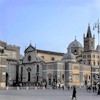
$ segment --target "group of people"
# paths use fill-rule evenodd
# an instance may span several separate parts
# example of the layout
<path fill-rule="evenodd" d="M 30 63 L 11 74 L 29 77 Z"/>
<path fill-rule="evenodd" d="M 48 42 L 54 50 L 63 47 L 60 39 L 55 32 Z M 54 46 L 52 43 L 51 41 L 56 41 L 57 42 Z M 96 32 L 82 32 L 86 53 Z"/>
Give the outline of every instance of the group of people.
<path fill-rule="evenodd" d="M 97 92 L 97 87 L 96 86 L 92 86 L 91 88 L 91 86 L 87 86 L 87 91 L 90 92 L 90 91 Z M 76 100 L 76 95 L 77 91 L 76 93 L 76 88 L 77 87 L 73 86 L 72 99 L 73 100 L 75 98 Z M 68 91 L 70 89 L 69 85 L 68 87 Z"/>
<path fill-rule="evenodd" d="M 95 86 L 87 86 L 86 88 L 88 93 L 89 92 L 92 90 L 93 92 L 97 92 L 97 87 Z"/>

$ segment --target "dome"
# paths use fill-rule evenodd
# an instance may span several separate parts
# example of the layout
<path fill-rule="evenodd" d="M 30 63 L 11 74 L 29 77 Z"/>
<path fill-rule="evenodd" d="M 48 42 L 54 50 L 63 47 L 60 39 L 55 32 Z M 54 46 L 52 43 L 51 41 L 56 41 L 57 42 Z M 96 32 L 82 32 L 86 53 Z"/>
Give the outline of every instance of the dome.
<path fill-rule="evenodd" d="M 65 56 L 63 56 L 62 61 L 74 61 L 75 63 L 76 59 L 76 58 L 74 54 L 70 52 L 67 53 L 63 55 Z"/>
<path fill-rule="evenodd" d="M 82 48 L 82 44 L 75 39 L 74 41 L 69 44 L 68 48 L 77 47 Z"/>
<path fill-rule="evenodd" d="M 97 45 L 96 51 L 99 52 L 100 52 L 100 45 Z"/>

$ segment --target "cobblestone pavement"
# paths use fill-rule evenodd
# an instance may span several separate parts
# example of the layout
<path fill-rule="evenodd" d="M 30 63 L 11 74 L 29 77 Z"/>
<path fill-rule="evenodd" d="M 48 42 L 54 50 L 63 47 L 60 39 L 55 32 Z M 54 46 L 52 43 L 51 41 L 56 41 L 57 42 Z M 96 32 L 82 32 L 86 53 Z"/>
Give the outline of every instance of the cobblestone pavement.
<path fill-rule="evenodd" d="M 0 100 L 71 100 L 72 90 L 61 90 L 63 89 L 59 90 L 53 90 L 49 89 L 43 90 L 42 89 L 34 90 L 30 89 L 30 90 L 23 89 L 21 90 L 0 90 Z M 88 92 L 84 89 L 77 89 L 77 100 L 100 100 L 100 95 L 97 95 L 97 93 L 93 93 L 92 90 L 90 93 Z"/>

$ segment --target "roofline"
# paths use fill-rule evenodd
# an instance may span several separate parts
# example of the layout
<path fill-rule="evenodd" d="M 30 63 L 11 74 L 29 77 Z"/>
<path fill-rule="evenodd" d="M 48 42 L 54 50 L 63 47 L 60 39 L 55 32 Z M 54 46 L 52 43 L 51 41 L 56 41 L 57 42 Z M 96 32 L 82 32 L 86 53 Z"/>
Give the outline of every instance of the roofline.
<path fill-rule="evenodd" d="M 7 61 L 14 61 L 18 62 L 18 60 L 14 59 L 12 59 L 8 58 Z"/>
<path fill-rule="evenodd" d="M 81 53 L 100 53 L 95 50 L 91 51 L 93 50 L 88 50 L 90 51 L 84 51 Z"/>
<path fill-rule="evenodd" d="M 57 52 L 44 50 L 37 49 L 37 53 L 42 53 L 51 54 L 63 56 L 65 54 L 63 53 Z"/>

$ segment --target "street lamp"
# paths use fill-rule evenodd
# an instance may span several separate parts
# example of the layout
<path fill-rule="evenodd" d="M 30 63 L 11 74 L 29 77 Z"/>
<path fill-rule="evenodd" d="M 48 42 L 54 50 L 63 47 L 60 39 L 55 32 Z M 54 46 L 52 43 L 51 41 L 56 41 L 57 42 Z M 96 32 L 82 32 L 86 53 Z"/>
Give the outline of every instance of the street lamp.
<path fill-rule="evenodd" d="M 99 46 L 100 23 L 98 18 L 98 21 L 95 23 L 95 25 L 93 26 L 93 30 L 97 29 L 97 33 L 98 33 L 98 46 Z M 98 71 L 99 71 L 99 79 L 98 82 L 99 82 L 99 84 L 98 84 L 98 95 L 100 95 L 100 63 L 99 63 L 99 70 Z M 99 60 L 100 60 L 100 52 L 99 52 Z M 100 62 L 100 61 L 99 61 Z"/>

